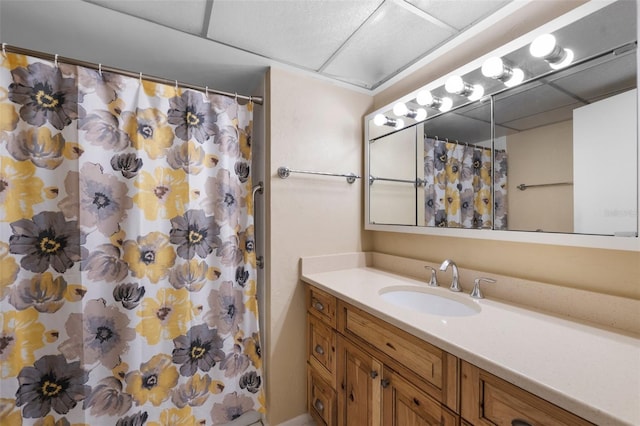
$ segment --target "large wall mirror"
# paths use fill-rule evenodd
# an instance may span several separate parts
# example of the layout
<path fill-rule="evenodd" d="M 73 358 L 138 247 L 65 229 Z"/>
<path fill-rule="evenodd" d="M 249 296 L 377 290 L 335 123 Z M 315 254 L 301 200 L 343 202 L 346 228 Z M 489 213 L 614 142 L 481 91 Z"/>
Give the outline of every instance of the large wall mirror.
<path fill-rule="evenodd" d="M 639 250 L 638 229 L 638 151 L 637 2 L 630 0 L 590 2 L 454 73 L 365 118 L 368 185 L 366 191 L 366 229 Z"/>

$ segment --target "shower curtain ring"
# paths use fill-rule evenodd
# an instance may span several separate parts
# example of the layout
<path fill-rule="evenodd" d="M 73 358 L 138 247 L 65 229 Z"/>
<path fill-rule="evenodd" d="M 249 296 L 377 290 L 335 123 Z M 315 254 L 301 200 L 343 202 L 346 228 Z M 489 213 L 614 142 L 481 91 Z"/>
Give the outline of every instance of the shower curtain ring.
<path fill-rule="evenodd" d="M 141 85 L 142 83 L 142 72 L 140 72 L 139 75 L 139 81 Z"/>
<path fill-rule="evenodd" d="M 54 60 L 54 64 L 57 69 L 58 67 L 58 56 L 60 55 L 56 54 L 55 53 Z"/>
<path fill-rule="evenodd" d="M 178 82 L 176 78 L 175 83 L 175 89 L 177 93 L 178 90 Z"/>
<path fill-rule="evenodd" d="M 238 95 L 236 91 L 234 94 L 234 99 L 237 104 L 238 101 Z"/>
<path fill-rule="evenodd" d="M 249 104 L 252 104 L 253 102 L 251 94 L 249 97 Z"/>
<path fill-rule="evenodd" d="M 2 45 L 2 54 L 5 58 L 6 56 L 6 44 L 8 44 L 3 42 Z"/>
<path fill-rule="evenodd" d="M 99 74 L 102 78 L 102 65 L 103 64 L 99 63 L 98 72 L 99 70 Z"/>

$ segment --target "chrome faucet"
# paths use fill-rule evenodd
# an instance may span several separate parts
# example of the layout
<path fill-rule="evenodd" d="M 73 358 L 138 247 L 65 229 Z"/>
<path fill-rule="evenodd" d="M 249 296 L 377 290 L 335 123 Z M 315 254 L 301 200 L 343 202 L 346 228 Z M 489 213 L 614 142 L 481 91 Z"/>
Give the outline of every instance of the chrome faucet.
<path fill-rule="evenodd" d="M 452 268 L 452 275 L 453 273 L 452 282 L 450 288 L 451 291 L 458 292 L 463 291 L 459 285 L 458 278 L 458 269 L 456 264 L 451 259 L 447 259 L 440 265 L 440 271 L 446 271 L 449 266 L 453 267 Z"/>

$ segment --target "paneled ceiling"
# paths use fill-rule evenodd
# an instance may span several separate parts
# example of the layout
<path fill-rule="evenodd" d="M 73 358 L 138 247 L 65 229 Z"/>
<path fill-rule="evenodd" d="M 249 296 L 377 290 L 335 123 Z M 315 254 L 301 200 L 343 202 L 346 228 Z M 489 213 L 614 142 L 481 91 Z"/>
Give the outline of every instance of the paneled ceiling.
<path fill-rule="evenodd" d="M 196 36 L 212 44 L 220 44 L 254 55 L 261 60 L 267 59 L 367 90 L 374 90 L 461 33 L 505 6 L 513 0 L 134 0 L 84 0 L 89 3 L 160 25 L 169 29 Z"/>

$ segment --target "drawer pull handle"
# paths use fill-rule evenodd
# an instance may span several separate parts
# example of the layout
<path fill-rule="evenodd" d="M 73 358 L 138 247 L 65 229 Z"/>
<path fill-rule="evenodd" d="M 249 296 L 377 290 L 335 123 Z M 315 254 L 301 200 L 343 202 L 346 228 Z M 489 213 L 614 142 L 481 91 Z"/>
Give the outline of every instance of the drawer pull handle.
<path fill-rule="evenodd" d="M 382 379 L 381 381 L 381 385 L 383 388 L 387 388 L 389 386 L 390 382 L 390 380 L 388 379 Z"/>
<path fill-rule="evenodd" d="M 316 353 L 321 354 L 319 355 L 324 355 L 325 352 L 321 345 L 316 345 L 315 349 L 314 349 Z"/>
<path fill-rule="evenodd" d="M 320 302 L 316 300 L 313 305 L 315 309 L 319 310 L 320 311 L 324 311 L 324 305 Z"/>
<path fill-rule="evenodd" d="M 529 422 L 519 419 L 515 419 L 511 421 L 511 425 L 514 426 L 532 426 Z"/>
<path fill-rule="evenodd" d="M 324 408 L 324 404 L 318 399 L 316 399 L 314 403 L 314 405 L 315 409 L 321 413 L 323 412 Z"/>
<path fill-rule="evenodd" d="M 416 406 L 420 406 L 420 402 L 417 398 L 413 398 L 413 402 Z"/>
<path fill-rule="evenodd" d="M 378 376 L 378 372 L 374 370 L 375 371 L 371 371 L 370 374 L 371 378 L 374 379 Z"/>

